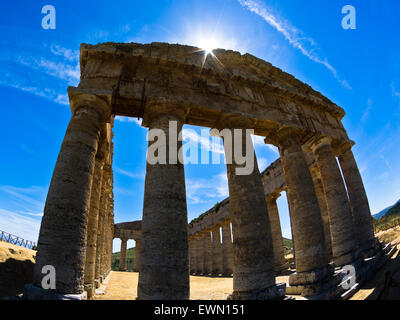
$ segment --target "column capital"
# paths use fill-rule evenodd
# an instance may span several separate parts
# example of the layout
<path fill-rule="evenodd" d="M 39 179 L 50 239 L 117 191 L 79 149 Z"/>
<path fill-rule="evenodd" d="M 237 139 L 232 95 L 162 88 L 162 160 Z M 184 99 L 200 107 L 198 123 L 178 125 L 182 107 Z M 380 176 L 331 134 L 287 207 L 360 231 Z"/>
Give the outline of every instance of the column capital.
<path fill-rule="evenodd" d="M 112 109 L 111 102 L 112 92 L 110 91 L 87 89 L 83 89 L 75 87 L 68 87 L 68 92 L 71 111 L 73 115 L 79 108 L 84 107 L 89 107 L 95 109 L 100 115 L 103 121 L 107 122 L 111 122 Z"/>
<path fill-rule="evenodd" d="M 189 111 L 188 108 L 183 108 L 185 107 L 175 105 L 164 101 L 151 101 L 146 104 L 143 116 L 142 126 L 148 127 L 155 122 L 165 121 L 177 121 L 183 123 L 185 122 L 187 115 Z"/>
<path fill-rule="evenodd" d="M 284 127 L 281 127 L 276 130 L 271 130 L 270 134 L 268 134 L 265 140 L 266 145 L 267 144 L 272 144 L 278 147 L 281 151 L 289 148 L 294 145 L 299 145 L 301 136 L 300 132 L 298 129 L 287 126 L 282 126 Z"/>
<path fill-rule="evenodd" d="M 307 141 L 304 145 L 304 148 L 313 152 L 314 153 L 318 151 L 318 149 L 324 146 L 328 146 L 326 145 L 332 146 L 332 138 L 327 136 L 319 135 L 315 135 Z"/>
<path fill-rule="evenodd" d="M 347 140 L 345 141 L 341 141 L 333 144 L 333 148 L 335 153 L 338 157 L 342 155 L 348 151 L 352 149 L 352 148 L 355 144 L 355 142 L 351 140 Z"/>

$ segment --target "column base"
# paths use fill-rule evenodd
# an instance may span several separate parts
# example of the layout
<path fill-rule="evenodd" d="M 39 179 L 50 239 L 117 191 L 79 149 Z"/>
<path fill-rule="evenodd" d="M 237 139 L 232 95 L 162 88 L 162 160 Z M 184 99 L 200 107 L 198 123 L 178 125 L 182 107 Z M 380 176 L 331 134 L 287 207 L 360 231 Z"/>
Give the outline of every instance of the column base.
<path fill-rule="evenodd" d="M 351 264 L 358 259 L 360 255 L 360 251 L 358 249 L 357 251 L 353 251 L 349 253 L 342 255 L 338 257 L 333 257 L 333 262 L 335 267 L 339 267 Z"/>
<path fill-rule="evenodd" d="M 286 290 L 287 294 L 296 295 L 301 295 L 306 297 L 313 296 L 317 295 L 332 285 L 331 283 L 334 273 L 334 269 L 333 265 L 328 265 L 327 267 L 306 272 L 294 273 L 289 276 L 289 286 Z M 336 281 L 339 282 L 340 280 Z"/>
<path fill-rule="evenodd" d="M 285 298 L 286 288 L 286 283 L 278 283 L 268 288 L 255 291 L 244 291 L 240 292 L 235 290 L 228 298 L 228 300 L 279 300 Z"/>
<path fill-rule="evenodd" d="M 23 300 L 86 300 L 87 298 L 87 294 L 85 290 L 83 293 L 77 294 L 63 294 L 57 293 L 51 290 L 46 290 L 42 288 L 40 288 L 32 284 L 26 284 L 23 290 Z"/>
<path fill-rule="evenodd" d="M 86 290 L 87 295 L 87 299 L 91 299 L 95 294 L 95 289 L 96 289 L 94 285 L 90 284 L 85 284 L 84 287 L 85 292 Z"/>

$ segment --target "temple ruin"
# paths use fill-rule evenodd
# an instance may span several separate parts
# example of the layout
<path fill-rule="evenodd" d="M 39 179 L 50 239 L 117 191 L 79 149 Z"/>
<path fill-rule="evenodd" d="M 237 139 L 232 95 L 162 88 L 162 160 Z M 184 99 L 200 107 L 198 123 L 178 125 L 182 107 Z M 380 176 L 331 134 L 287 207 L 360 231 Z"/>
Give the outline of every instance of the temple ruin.
<path fill-rule="evenodd" d="M 341 295 L 348 289 L 337 290 L 346 273 L 342 267 L 350 265 L 356 269 L 357 279 L 367 278 L 380 256 L 390 250 L 375 240 L 368 200 L 352 150 L 354 143 L 349 138 L 341 121 L 345 114 L 344 110 L 307 85 L 268 63 L 251 55 L 220 49 L 212 51 L 216 58 L 206 57 L 200 49 L 188 46 L 164 44 L 105 43 L 97 45 L 82 44 L 80 50 L 81 81 L 78 87 L 68 88 L 72 116 L 57 161 L 49 189 L 40 231 L 33 283 L 24 288 L 27 299 L 54 298 L 82 299 L 92 297 L 95 289 L 111 271 L 112 239 L 116 237 L 122 240 L 120 269 L 126 269 L 123 259 L 127 239 L 135 239 L 140 257 L 136 267 L 139 272 L 138 299 L 189 299 L 189 273 L 233 275 L 232 299 L 280 299 L 288 293 L 330 299 Z M 256 162 L 251 175 L 242 176 L 234 174 L 239 163 L 227 164 L 229 198 L 198 220 L 188 226 L 184 170 L 183 164 L 147 164 L 142 221 L 114 224 L 112 159 L 113 155 L 112 128 L 115 115 L 142 118 L 144 127 L 162 129 L 168 138 L 168 121 L 177 121 L 179 131 L 186 124 L 219 129 L 254 129 L 255 134 L 266 138 L 265 142 L 278 147 L 281 157 L 260 175 Z M 288 287 L 275 281 L 275 275 L 288 268 L 283 258 L 282 237 L 276 200 L 282 191 L 287 192 L 295 257 L 295 272 L 290 275 Z M 50 264 L 57 269 L 56 290 L 41 289 L 42 268 Z M 183 143 L 178 139 L 174 142 L 178 147 Z"/>

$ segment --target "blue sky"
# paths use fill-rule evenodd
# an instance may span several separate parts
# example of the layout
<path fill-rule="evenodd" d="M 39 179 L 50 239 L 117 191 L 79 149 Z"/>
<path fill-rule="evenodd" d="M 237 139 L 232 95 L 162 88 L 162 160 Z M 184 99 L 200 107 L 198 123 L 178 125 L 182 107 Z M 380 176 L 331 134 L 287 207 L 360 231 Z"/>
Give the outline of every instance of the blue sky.
<path fill-rule="evenodd" d="M 254 1 L 242 0 L 114 1 L 2 1 L 0 13 L 0 92 L 2 109 L 0 173 L 0 229 L 36 241 L 47 191 L 57 156 L 70 116 L 66 92 L 67 86 L 79 84 L 79 43 L 118 42 L 163 42 L 189 44 L 200 46 L 210 40 L 218 47 L 250 53 L 269 62 L 305 82 L 343 108 L 347 114 L 343 121 L 351 139 L 356 141 L 354 151 L 364 181 L 372 212 L 375 213 L 392 204 L 400 198 L 400 71 L 400 43 L 398 39 L 400 3 L 393 1 L 352 0 L 324 1 L 311 0 L 305 1 L 282 0 Z M 115 123 L 115 152 L 114 163 L 115 221 L 119 222 L 141 219 L 143 201 L 147 131 L 129 118 L 118 118 Z M 225 164 L 215 165 L 186 165 L 185 170 L 189 221 L 228 196 Z M 256 139 L 256 152 L 261 169 L 279 157 L 276 148 L 264 145 Z M 342 7 L 348 4 L 355 6 L 357 21 L 356 30 L 345 30 L 341 27 Z M 56 8 L 56 30 L 45 30 L 41 27 L 42 7 L 48 3 Z M 284 236 L 290 237 L 290 226 L 285 195 L 278 200 Z M 196 134 L 186 136 L 188 140 L 196 140 Z M 184 126 L 194 130 L 199 134 L 200 128 Z"/>

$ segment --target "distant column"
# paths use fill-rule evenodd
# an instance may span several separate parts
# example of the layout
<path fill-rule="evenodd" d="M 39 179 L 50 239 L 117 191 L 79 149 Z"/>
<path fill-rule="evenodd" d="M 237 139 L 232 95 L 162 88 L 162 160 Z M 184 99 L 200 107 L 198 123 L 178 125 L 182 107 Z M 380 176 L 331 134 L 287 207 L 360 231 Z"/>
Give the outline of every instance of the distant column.
<path fill-rule="evenodd" d="M 197 276 L 198 275 L 201 273 L 201 267 L 200 265 L 201 261 L 201 250 L 200 243 L 201 245 L 200 239 L 198 234 L 195 234 L 193 238 L 194 250 L 194 272 Z"/>
<path fill-rule="evenodd" d="M 119 270 L 122 271 L 126 271 L 127 269 L 127 264 L 126 266 L 127 260 L 126 262 L 127 244 L 127 239 L 125 238 L 121 238 L 121 242 L 120 257 Z"/>
<path fill-rule="evenodd" d="M 223 263 L 223 271 L 224 275 L 232 275 L 233 273 L 233 245 L 231 235 L 230 221 L 226 220 L 222 225 L 222 241 Z"/>
<path fill-rule="evenodd" d="M 141 248 L 141 239 L 135 239 L 136 246 L 135 247 L 134 265 L 134 271 L 136 272 L 140 272 L 140 266 Z"/>
<path fill-rule="evenodd" d="M 199 235 L 199 270 L 200 274 L 205 275 L 206 273 L 206 233 L 202 232 Z"/>
<path fill-rule="evenodd" d="M 213 268 L 213 258 L 211 232 L 209 231 L 205 231 L 205 274 L 208 275 L 212 274 Z"/>
<path fill-rule="evenodd" d="M 188 245 L 189 263 L 189 270 L 190 274 L 193 274 L 194 272 L 194 242 L 192 238 L 188 240 Z"/>
<path fill-rule="evenodd" d="M 213 249 L 212 247 L 213 263 L 213 272 L 211 272 L 215 275 L 218 275 L 223 273 L 223 265 L 222 249 L 220 231 L 220 225 L 216 225 L 212 230 L 213 237 L 212 239 L 212 243 Z"/>

